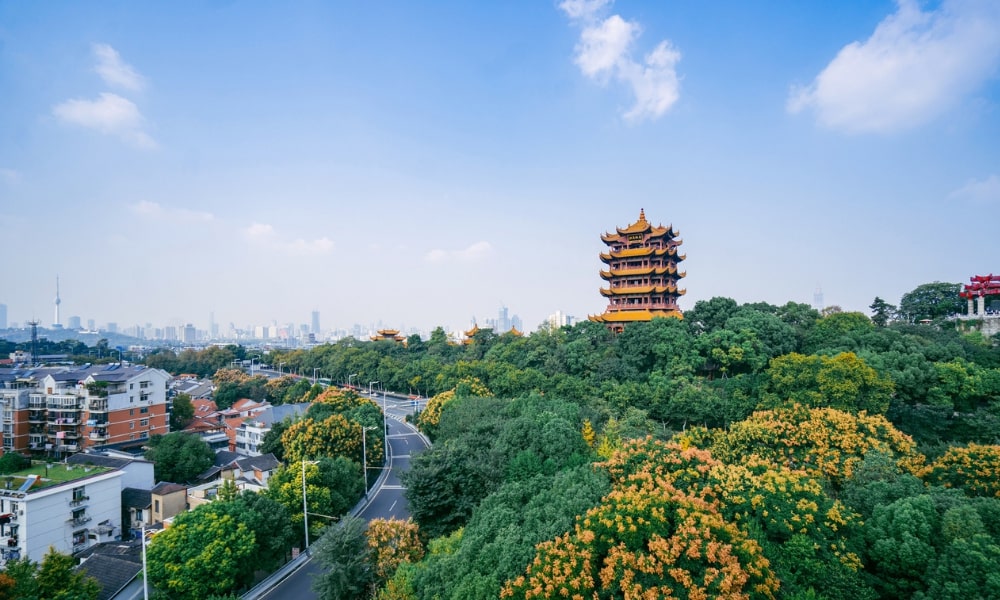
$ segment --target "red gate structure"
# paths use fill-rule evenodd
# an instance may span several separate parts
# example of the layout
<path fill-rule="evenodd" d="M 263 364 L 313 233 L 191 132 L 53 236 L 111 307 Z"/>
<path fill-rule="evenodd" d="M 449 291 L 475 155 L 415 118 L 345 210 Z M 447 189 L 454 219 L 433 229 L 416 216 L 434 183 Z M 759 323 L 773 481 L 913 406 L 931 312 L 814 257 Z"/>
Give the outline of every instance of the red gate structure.
<path fill-rule="evenodd" d="M 970 317 L 977 313 L 974 310 L 974 300 L 978 299 L 978 316 L 986 315 L 985 302 L 987 296 L 1000 296 L 1000 275 L 989 274 L 984 276 L 980 275 L 970 277 L 970 283 L 965 285 L 959 296 L 968 300 L 968 313 Z"/>

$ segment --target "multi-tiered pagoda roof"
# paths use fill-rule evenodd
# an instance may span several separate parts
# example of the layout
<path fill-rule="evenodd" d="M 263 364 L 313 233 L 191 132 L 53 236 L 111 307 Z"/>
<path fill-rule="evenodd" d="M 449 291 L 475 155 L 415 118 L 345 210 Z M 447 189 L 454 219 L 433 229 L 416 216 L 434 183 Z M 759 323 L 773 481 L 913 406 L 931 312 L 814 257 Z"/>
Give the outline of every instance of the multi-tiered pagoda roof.
<path fill-rule="evenodd" d="M 639 220 L 624 228 L 616 228 L 616 233 L 604 233 L 600 238 L 609 248 L 599 255 L 606 268 L 599 273 L 608 284 L 599 291 L 610 300 L 604 314 L 588 317 L 593 321 L 604 323 L 613 331 L 620 332 L 628 322 L 648 321 L 656 317 L 683 317 L 676 300 L 687 291 L 678 287 L 679 280 L 685 276 L 676 266 L 686 257 L 678 251 L 682 243 L 672 226 L 654 226 L 646 220 L 644 210 L 640 210 Z"/>

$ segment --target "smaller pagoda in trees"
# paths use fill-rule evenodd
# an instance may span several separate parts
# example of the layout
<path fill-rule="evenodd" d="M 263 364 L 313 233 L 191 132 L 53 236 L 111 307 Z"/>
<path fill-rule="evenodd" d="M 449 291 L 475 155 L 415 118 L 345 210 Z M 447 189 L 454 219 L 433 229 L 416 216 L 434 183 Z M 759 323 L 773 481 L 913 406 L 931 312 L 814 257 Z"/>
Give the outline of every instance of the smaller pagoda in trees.
<path fill-rule="evenodd" d="M 369 337 L 373 341 L 387 341 L 404 342 L 406 338 L 400 334 L 399 330 L 393 329 L 379 329 L 376 335 Z"/>
<path fill-rule="evenodd" d="M 676 302 L 687 291 L 678 288 L 679 281 L 686 273 L 678 271 L 677 265 L 686 257 L 678 252 L 682 243 L 673 227 L 654 226 L 647 221 L 642 208 L 638 220 L 625 228 L 616 228 L 616 233 L 606 233 L 600 237 L 609 249 L 599 255 L 606 268 L 599 274 L 608 284 L 599 291 L 610 300 L 604 313 L 588 317 L 592 321 L 603 323 L 613 332 L 621 332 L 629 322 L 648 321 L 656 317 L 684 318 Z"/>

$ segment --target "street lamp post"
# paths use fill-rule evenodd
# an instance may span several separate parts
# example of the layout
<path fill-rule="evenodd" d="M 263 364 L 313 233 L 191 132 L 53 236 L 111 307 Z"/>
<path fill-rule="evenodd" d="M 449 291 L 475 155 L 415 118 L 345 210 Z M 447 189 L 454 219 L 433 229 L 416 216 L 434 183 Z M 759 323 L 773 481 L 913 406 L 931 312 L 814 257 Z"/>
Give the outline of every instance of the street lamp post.
<path fill-rule="evenodd" d="M 389 450 L 388 437 L 387 412 L 386 391 L 383 386 L 383 431 L 385 443 L 384 442 L 385 450 L 385 464 L 389 466 Z"/>
<path fill-rule="evenodd" d="M 383 431 L 385 442 L 385 462 L 387 466 L 389 461 L 388 428 L 386 414 L 387 403 L 386 400 L 386 389 L 381 385 L 383 394 Z M 373 384 L 381 384 L 381 381 L 372 381 L 369 385 L 369 397 L 371 397 Z"/>
<path fill-rule="evenodd" d="M 351 386 L 351 382 L 352 378 L 354 378 L 358 376 L 358 373 L 353 373 L 355 374 L 350 374 L 348 380 L 347 384 L 350 389 Z"/>
<path fill-rule="evenodd" d="M 313 370 L 313 380 L 314 386 L 317 382 L 317 372 L 321 369 L 314 367 Z"/>
<path fill-rule="evenodd" d="M 142 561 L 143 591 L 143 596 L 144 600 L 148 600 L 148 586 L 147 569 L 146 546 L 146 541 L 145 522 L 143 522 L 141 526 Z"/>
<path fill-rule="evenodd" d="M 253 377 L 254 373 L 254 362 L 253 364 L 254 359 L 257 359 L 259 363 L 260 355 L 255 355 L 251 357 L 250 370 L 250 376 Z"/>
<path fill-rule="evenodd" d="M 279 377 L 283 375 L 283 365 L 286 364 L 284 361 L 279 361 Z"/>
<path fill-rule="evenodd" d="M 302 483 L 303 505 L 304 530 L 305 538 L 305 552 L 308 553 L 309 545 L 308 514 L 306 490 L 306 476 L 305 465 L 306 461 L 303 459 L 301 463 L 302 465 Z"/>
<path fill-rule="evenodd" d="M 375 427 L 362 427 L 363 445 L 363 465 L 365 488 L 365 497 L 368 497 L 369 490 L 367 472 L 368 468 L 367 463 L 366 438 L 366 432 L 369 430 L 375 430 Z"/>

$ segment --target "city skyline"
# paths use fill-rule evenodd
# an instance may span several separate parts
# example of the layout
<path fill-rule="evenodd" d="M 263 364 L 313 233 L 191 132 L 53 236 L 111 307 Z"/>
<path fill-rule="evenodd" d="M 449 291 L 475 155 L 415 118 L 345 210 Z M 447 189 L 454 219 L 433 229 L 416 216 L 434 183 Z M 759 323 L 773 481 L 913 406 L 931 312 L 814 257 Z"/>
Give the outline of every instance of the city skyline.
<path fill-rule="evenodd" d="M 0 297 L 10 323 L 53 318 L 57 276 L 62 325 L 73 315 L 99 323 L 222 326 L 290 321 L 312 327 L 314 310 L 327 330 L 380 321 L 388 327 L 455 330 L 496 315 L 496 306 L 510 306 L 530 332 L 557 311 L 580 319 L 603 312 L 600 234 L 634 223 L 641 208 L 652 223 L 675 226 L 687 255 L 682 310 L 717 295 L 747 301 L 811 303 L 819 287 L 826 304 L 865 312 L 876 295 L 895 305 L 904 292 L 931 281 L 966 282 L 971 275 L 1000 272 L 1000 143 L 1000 4 L 983 0 L 845 2 L 827 6 L 726 2 L 695 4 L 571 0 L 547 3 L 358 6 L 322 3 L 255 7 L 225 2 L 196 6 L 0 3 L 0 223 L 11 258 L 0 263 Z"/>

